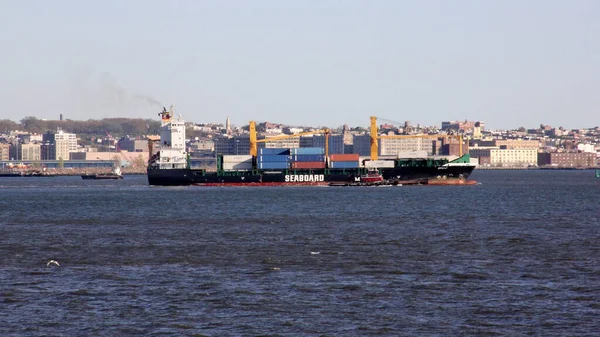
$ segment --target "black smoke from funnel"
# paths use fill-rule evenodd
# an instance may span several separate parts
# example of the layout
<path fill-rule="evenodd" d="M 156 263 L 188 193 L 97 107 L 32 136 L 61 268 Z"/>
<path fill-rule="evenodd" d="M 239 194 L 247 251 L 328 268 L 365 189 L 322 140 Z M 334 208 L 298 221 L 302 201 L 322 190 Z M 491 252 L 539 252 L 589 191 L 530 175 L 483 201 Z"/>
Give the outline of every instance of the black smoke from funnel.
<path fill-rule="evenodd" d="M 121 85 L 115 76 L 107 72 L 97 72 L 90 66 L 74 66 L 69 69 L 72 85 L 69 95 L 71 105 L 69 109 L 71 114 L 84 114 L 89 117 L 101 118 L 120 117 L 126 116 L 130 117 L 136 111 L 143 116 L 147 116 L 148 106 L 164 106 L 160 102 L 147 94 L 131 92 Z"/>
<path fill-rule="evenodd" d="M 151 97 L 145 95 L 137 94 L 133 96 L 133 98 L 139 100 L 155 105 L 162 107 L 163 105 L 162 103 Z"/>

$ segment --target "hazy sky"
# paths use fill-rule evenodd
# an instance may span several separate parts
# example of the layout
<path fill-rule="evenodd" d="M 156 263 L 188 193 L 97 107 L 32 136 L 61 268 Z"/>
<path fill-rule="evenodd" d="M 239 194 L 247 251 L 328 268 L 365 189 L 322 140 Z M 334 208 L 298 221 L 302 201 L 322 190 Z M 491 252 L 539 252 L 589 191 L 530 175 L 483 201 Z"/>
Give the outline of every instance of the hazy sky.
<path fill-rule="evenodd" d="M 57 120 L 60 113 L 75 120 L 124 117 L 158 118 L 159 103 L 173 106 L 187 120 L 197 122 L 222 121 L 229 115 L 233 124 L 242 125 L 251 120 L 315 126 L 368 125 L 371 114 L 397 122 L 409 120 L 414 124 L 439 125 L 442 120 L 484 120 L 488 128 L 534 127 L 542 123 L 572 128 L 600 125 L 600 1 L 503 0 L 343 1 L 217 1 L 87 0 L 67 1 L 0 0 L 0 118 L 18 121 L 27 116 Z"/>

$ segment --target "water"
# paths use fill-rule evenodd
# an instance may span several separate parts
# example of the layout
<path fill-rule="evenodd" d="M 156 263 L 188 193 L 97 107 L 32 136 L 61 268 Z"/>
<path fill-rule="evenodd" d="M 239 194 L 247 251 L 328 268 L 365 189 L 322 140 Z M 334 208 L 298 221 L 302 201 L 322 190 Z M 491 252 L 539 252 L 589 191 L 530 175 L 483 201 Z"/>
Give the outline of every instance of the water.
<path fill-rule="evenodd" d="M 482 184 L 474 186 L 420 186 L 349 188 L 310 187 L 302 188 L 165 188 L 148 186 L 144 176 L 129 176 L 119 181 L 85 181 L 77 177 L 0 178 L 0 336 L 125 336 L 132 335 L 155 336 L 343 336 L 590 335 L 600 332 L 600 232 L 600 182 L 591 171 L 478 171 L 472 176 Z M 51 258 L 60 262 L 61 268 L 45 265 Z"/>

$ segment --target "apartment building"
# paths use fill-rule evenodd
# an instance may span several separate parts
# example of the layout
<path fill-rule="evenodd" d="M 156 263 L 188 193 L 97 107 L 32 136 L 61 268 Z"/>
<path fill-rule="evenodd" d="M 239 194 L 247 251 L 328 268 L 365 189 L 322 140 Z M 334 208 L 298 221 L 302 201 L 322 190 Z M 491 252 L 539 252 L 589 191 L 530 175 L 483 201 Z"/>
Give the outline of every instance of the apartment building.
<path fill-rule="evenodd" d="M 469 149 L 470 156 L 474 158 L 479 158 L 479 164 L 482 165 L 488 164 L 492 166 L 515 166 L 534 165 L 538 163 L 537 149 L 501 149 L 497 147 L 490 147 L 486 148 L 480 147 L 476 147 Z"/>
<path fill-rule="evenodd" d="M 433 138 L 417 138 L 381 138 L 379 142 L 379 155 L 385 156 L 388 155 L 395 156 L 400 153 L 404 153 L 414 151 L 426 151 L 429 156 L 433 154 Z"/>
<path fill-rule="evenodd" d="M 592 167 L 596 166 L 597 162 L 597 157 L 596 153 L 582 152 L 556 152 L 552 153 L 538 153 L 538 165 L 543 166 L 573 167 Z"/>

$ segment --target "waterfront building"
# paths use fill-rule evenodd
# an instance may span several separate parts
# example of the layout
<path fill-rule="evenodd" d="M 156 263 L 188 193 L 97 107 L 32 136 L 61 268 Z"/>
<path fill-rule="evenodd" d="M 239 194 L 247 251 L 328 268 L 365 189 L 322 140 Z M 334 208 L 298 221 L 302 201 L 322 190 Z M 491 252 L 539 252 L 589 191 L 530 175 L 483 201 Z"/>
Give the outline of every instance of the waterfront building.
<path fill-rule="evenodd" d="M 445 137 L 440 141 L 441 145 L 439 148 L 439 152 L 436 152 L 440 155 L 447 156 L 460 156 L 466 153 L 469 153 L 469 146 L 467 141 L 463 140 L 462 148 L 461 150 L 461 145 L 459 140 L 455 138 L 449 138 Z M 437 149 L 437 144 L 434 144 L 436 147 Z M 462 149 L 462 154 L 461 152 Z"/>
<path fill-rule="evenodd" d="M 483 136 L 482 132 L 483 130 L 482 124 L 481 122 L 477 122 L 474 124 L 473 133 L 473 139 L 481 139 Z"/>
<path fill-rule="evenodd" d="M 59 129 L 56 133 L 47 133 L 42 136 L 41 154 L 42 160 L 69 160 L 69 153 L 77 151 L 77 143 L 76 134 L 66 133 Z"/>
<path fill-rule="evenodd" d="M 476 122 L 470 121 L 464 120 L 466 121 L 443 121 L 441 125 L 441 130 L 444 131 L 457 131 L 455 132 L 461 131 L 465 133 L 475 133 L 475 129 L 477 126 L 477 132 L 480 133 L 485 129 L 485 122 L 481 121 Z"/>
<path fill-rule="evenodd" d="M 565 167 L 576 168 L 595 167 L 597 164 L 597 156 L 595 153 L 583 152 L 554 152 L 550 153 L 538 153 L 538 166 L 550 166 Z"/>
<path fill-rule="evenodd" d="M 8 161 L 10 158 L 9 154 L 10 150 L 10 145 L 5 143 L 0 143 L 0 160 L 3 161 Z"/>
<path fill-rule="evenodd" d="M 581 143 L 577 145 L 577 149 L 581 152 L 597 153 L 595 144 L 587 144 Z"/>
<path fill-rule="evenodd" d="M 537 149 L 501 149 L 497 147 L 476 147 L 468 149 L 470 156 L 474 158 L 479 158 L 479 165 L 504 166 L 523 166 L 534 165 L 538 163 Z"/>
<path fill-rule="evenodd" d="M 429 156 L 433 154 L 433 138 L 381 138 L 379 141 L 379 155 L 384 156 L 396 156 L 400 153 L 404 153 L 414 151 L 426 151 Z"/>
<path fill-rule="evenodd" d="M 239 136 L 230 137 L 224 136 L 217 136 L 213 139 L 214 145 L 214 150 L 217 154 L 228 155 L 248 155 L 250 152 L 250 143 L 248 135 L 241 135 Z M 260 147 L 260 143 L 257 145 Z"/>
<path fill-rule="evenodd" d="M 133 138 L 126 137 L 122 137 L 124 138 L 119 139 L 116 146 L 118 150 L 123 150 L 131 152 L 147 152 L 148 150 L 148 144 L 147 140 L 141 140 Z"/>
<path fill-rule="evenodd" d="M 274 140 L 263 142 L 258 143 L 258 148 L 300 148 L 300 137 L 290 137 L 292 138 Z M 281 136 L 281 134 L 277 135 L 268 135 L 257 138 L 259 139 L 267 139 L 273 137 Z"/>
<path fill-rule="evenodd" d="M 514 139 L 498 139 L 494 140 L 495 146 L 502 148 L 511 149 L 536 149 L 540 148 L 540 140 Z"/>
<path fill-rule="evenodd" d="M 321 134 L 312 135 L 304 136 L 300 137 L 300 147 L 314 147 L 325 148 L 325 140 L 326 136 Z M 344 154 L 344 135 L 329 135 L 328 144 L 329 150 L 329 154 Z"/>
<path fill-rule="evenodd" d="M 41 144 L 34 143 L 30 143 L 24 144 L 19 143 L 10 147 L 10 156 L 13 160 L 32 161 L 41 161 Z"/>
<path fill-rule="evenodd" d="M 71 152 L 69 160 L 74 161 L 83 161 L 94 162 L 101 161 L 103 162 L 108 161 L 112 161 L 120 166 L 127 167 L 144 167 L 148 161 L 149 157 L 148 152 L 134 152 L 124 151 L 116 152 L 100 151 L 102 152 L 94 151 L 83 152 L 81 151 L 74 152 Z"/>
<path fill-rule="evenodd" d="M 197 151 L 210 152 L 214 151 L 215 145 L 214 141 L 211 139 L 199 139 L 195 141 L 194 141 L 189 144 L 190 148 L 194 151 Z"/>
<path fill-rule="evenodd" d="M 359 154 L 359 156 L 370 156 L 371 138 L 369 134 L 364 134 L 358 135 L 354 134 L 352 144 L 353 142 L 353 152 L 351 153 Z"/>

